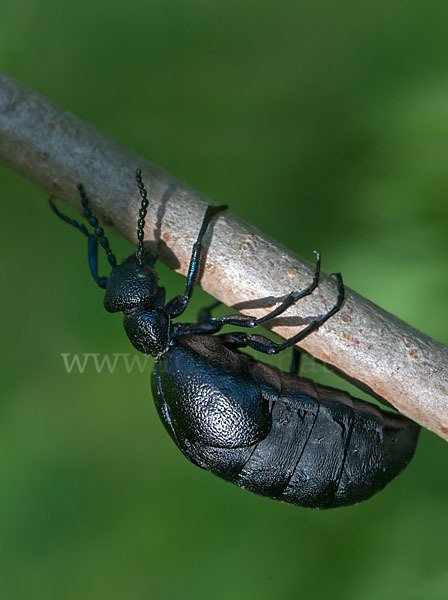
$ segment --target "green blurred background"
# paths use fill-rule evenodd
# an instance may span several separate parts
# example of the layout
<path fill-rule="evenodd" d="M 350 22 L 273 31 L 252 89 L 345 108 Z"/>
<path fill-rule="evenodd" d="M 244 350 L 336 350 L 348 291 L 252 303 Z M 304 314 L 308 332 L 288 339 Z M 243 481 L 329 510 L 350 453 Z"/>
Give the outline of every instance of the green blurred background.
<path fill-rule="evenodd" d="M 0 50 L 2 69 L 220 203 L 228 203 L 233 211 L 308 259 L 315 247 L 322 251 L 327 272 L 340 270 L 351 287 L 433 337 L 447 344 L 448 106 L 447 3 L 434 1 L 285 1 L 81 1 L 72 6 L 53 0 L 2 2 Z M 416 457 L 404 474 L 373 499 L 356 507 L 323 512 L 296 508 L 252 495 L 194 467 L 183 458 L 160 424 L 151 400 L 147 371 L 127 373 L 122 362 L 114 372 L 98 374 L 91 364 L 83 374 L 66 374 L 60 353 L 132 353 L 119 318 L 105 314 L 101 294 L 89 275 L 84 239 L 51 215 L 44 193 L 14 173 L 1 167 L 2 229 L 2 394 L 0 428 L 0 595 L 6 599 L 244 599 L 248 598 L 443 599 L 448 598 L 447 446 L 428 431 L 422 434 Z M 351 388 L 308 360 L 303 373 L 325 383 Z M 185 279 L 162 268 L 162 277 L 172 295 L 182 290 Z M 130 246 L 114 237 L 111 242 L 118 256 L 130 254 Z M 187 318 L 209 298 L 199 289 Z"/>

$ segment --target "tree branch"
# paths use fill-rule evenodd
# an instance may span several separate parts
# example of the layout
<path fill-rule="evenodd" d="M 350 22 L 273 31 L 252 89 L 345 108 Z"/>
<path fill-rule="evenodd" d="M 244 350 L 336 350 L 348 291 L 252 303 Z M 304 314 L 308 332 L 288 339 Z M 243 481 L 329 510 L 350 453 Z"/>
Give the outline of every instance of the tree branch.
<path fill-rule="evenodd" d="M 150 198 L 145 239 L 152 240 L 159 235 L 164 242 L 161 259 L 181 273 L 186 274 L 192 247 L 208 201 L 184 184 L 101 134 L 75 117 L 8 76 L 0 74 L 0 158 L 4 164 L 40 186 L 46 193 L 66 201 L 79 211 L 80 205 L 76 184 L 82 182 L 88 192 L 94 212 L 104 226 L 135 244 L 139 200 L 134 175 L 136 167 L 141 167 Z M 336 369 L 358 386 L 384 398 L 400 411 L 448 440 L 448 348 L 416 330 L 347 288 L 347 298 L 342 310 L 317 332 L 308 337 L 301 345 L 307 352 Z M 243 312 L 260 316 L 292 289 L 304 288 L 311 280 L 314 267 L 228 212 L 219 218 L 214 225 L 201 285 L 210 294 Z M 278 319 L 273 330 L 284 337 L 290 337 L 304 325 L 303 316 L 321 314 L 334 304 L 337 294 L 334 280 L 323 274 L 321 286 L 313 295 L 289 310 L 287 317 Z"/>

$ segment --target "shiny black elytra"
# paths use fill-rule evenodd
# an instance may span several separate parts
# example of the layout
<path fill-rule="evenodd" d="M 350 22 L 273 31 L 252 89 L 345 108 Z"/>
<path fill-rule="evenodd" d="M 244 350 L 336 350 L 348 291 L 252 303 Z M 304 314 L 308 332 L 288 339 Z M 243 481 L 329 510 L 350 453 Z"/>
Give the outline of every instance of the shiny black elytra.
<path fill-rule="evenodd" d="M 260 318 L 235 314 L 213 319 L 211 312 L 218 302 L 202 310 L 196 323 L 173 323 L 187 307 L 197 280 L 203 237 L 212 219 L 228 207 L 224 206 L 208 206 L 192 254 L 184 293 L 165 304 L 165 289 L 159 285 L 155 264 L 158 258 L 145 252 L 143 244 L 144 228 L 148 201 L 140 170 L 136 171 L 136 180 L 142 199 L 137 228 L 138 250 L 118 265 L 102 229 L 90 210 L 83 186 L 79 185 L 84 215 L 94 229 L 93 235 L 84 226 L 64 215 L 50 202 L 53 212 L 88 237 L 88 253 L 91 272 L 98 285 L 106 290 L 104 305 L 109 312 L 123 312 L 125 330 L 134 348 L 157 359 L 151 381 L 156 406 L 161 419 L 173 440 L 185 456 L 195 464 L 250 491 L 299 506 L 323 509 L 354 504 L 371 497 L 402 471 L 413 456 L 419 431 L 418 425 L 401 415 L 384 411 L 343 391 L 320 385 L 298 377 L 299 352 L 294 348 L 291 372 L 287 373 L 256 360 L 241 352 L 240 348 L 249 347 L 266 354 L 275 354 L 297 343 L 316 330 L 341 308 L 345 296 L 341 274 L 336 274 L 338 297 L 334 306 L 324 315 L 311 321 L 300 333 L 282 343 L 276 343 L 263 336 L 237 332 L 215 335 L 224 325 L 252 328 L 280 315 L 300 299 L 312 293 L 319 284 L 320 257 L 318 253 L 313 281 L 305 290 L 291 292 L 275 310 Z M 104 249 L 112 269 L 108 278 L 99 276 L 97 268 L 98 240 Z"/>

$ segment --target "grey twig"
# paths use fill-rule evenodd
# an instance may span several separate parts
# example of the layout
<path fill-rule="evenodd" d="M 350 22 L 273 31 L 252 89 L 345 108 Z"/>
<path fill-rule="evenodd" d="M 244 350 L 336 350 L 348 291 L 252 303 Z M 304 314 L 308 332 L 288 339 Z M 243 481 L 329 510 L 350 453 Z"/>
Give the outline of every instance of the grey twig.
<path fill-rule="evenodd" d="M 79 200 L 76 184 L 82 182 L 88 192 L 93 210 L 104 226 L 132 242 L 136 243 L 136 218 L 139 202 L 134 175 L 136 167 L 140 167 L 150 196 L 145 236 L 152 241 L 156 234 L 163 242 L 161 259 L 181 273 L 186 274 L 192 246 L 208 201 L 181 182 L 103 135 L 77 118 L 6 75 L 0 75 L 0 156 L 3 163 L 41 187 L 47 194 L 64 200 L 79 210 Z M 403 413 L 448 440 L 448 348 L 411 327 L 347 288 L 347 298 L 342 310 L 317 332 L 310 335 L 302 345 L 306 351 L 333 367 L 360 386 L 384 398 Z M 228 212 L 215 222 L 201 282 L 203 288 L 226 304 L 242 311 L 260 316 L 292 289 L 305 287 L 312 278 L 313 266 Z M 321 314 L 336 301 L 336 287 L 333 279 L 324 274 L 319 289 L 288 312 L 272 329 L 284 337 L 291 337 L 304 323 L 303 316 Z"/>

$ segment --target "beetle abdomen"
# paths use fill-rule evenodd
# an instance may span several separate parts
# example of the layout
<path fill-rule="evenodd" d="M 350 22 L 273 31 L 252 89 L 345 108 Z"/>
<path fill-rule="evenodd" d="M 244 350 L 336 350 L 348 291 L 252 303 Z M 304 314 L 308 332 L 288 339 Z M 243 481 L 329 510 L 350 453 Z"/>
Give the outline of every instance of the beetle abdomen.
<path fill-rule="evenodd" d="M 204 443 L 204 436 L 190 428 L 185 416 L 185 407 L 200 401 L 182 373 L 175 366 L 178 361 L 197 361 L 202 375 L 207 381 L 207 368 L 213 368 L 213 380 L 218 381 L 216 365 L 209 365 L 208 358 L 209 346 L 219 344 L 217 339 L 192 336 L 185 339 L 157 364 L 153 378 L 154 397 L 161 417 L 174 440 L 186 457 L 197 465 L 250 491 L 296 505 L 317 508 L 328 508 L 354 504 L 366 499 L 381 489 L 407 465 L 413 454 L 418 435 L 419 427 L 407 418 L 393 413 L 385 413 L 375 406 L 352 397 L 348 393 L 319 385 L 282 372 L 238 353 L 227 351 L 219 353 L 225 369 L 226 352 L 241 363 L 235 372 L 244 373 L 246 386 L 236 385 L 229 388 L 233 395 L 229 400 L 230 404 L 241 404 L 243 412 L 247 411 L 248 393 L 253 403 L 252 412 L 258 418 L 256 431 L 258 440 L 235 447 Z M 232 412 L 225 428 L 233 428 Z"/>

